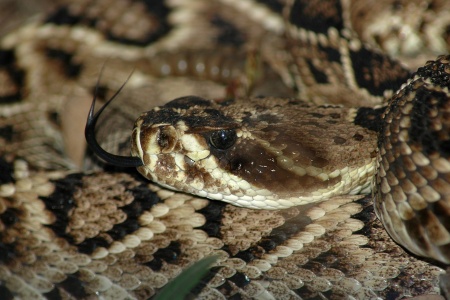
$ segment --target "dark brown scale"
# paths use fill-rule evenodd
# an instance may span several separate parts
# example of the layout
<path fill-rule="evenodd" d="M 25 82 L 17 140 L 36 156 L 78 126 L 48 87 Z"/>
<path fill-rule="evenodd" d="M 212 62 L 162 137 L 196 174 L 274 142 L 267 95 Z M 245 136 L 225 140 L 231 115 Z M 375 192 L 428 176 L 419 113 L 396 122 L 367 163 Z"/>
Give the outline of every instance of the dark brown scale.
<path fill-rule="evenodd" d="M 346 141 L 347 140 L 338 136 L 334 137 L 333 139 L 336 144 L 341 144 L 341 145 L 345 143 Z"/>
<path fill-rule="evenodd" d="M 364 138 L 364 136 L 360 134 L 355 134 L 353 137 L 354 139 L 358 141 L 362 141 Z"/>
<path fill-rule="evenodd" d="M 168 34 L 173 28 L 168 19 L 169 15 L 171 11 L 164 1 L 134 1 L 130 3 L 123 9 L 117 5 L 105 5 L 100 1 L 94 2 L 89 4 L 81 10 L 75 2 L 71 5 L 61 7 L 48 16 L 45 23 L 65 26 L 70 25 L 77 25 L 86 26 L 97 30 L 102 33 L 107 40 L 120 44 L 144 47 L 156 42 Z M 141 22 L 140 26 L 135 26 L 135 23 L 125 22 L 124 14 L 132 12 L 136 14 L 142 19 L 147 19 L 151 22 L 146 22 L 144 27 Z M 123 14 L 114 13 L 123 10 Z"/>
<path fill-rule="evenodd" d="M 444 178 L 437 178 L 432 184 L 432 186 L 439 194 L 444 195 L 448 197 L 450 194 L 450 185 L 448 181 L 443 179 Z M 450 204 L 443 202 L 442 204 L 445 208 L 445 206 L 449 206 L 450 208 Z M 450 212 L 450 211 L 448 212 L 449 214 Z M 443 210 L 446 211 L 448 210 Z"/>
<path fill-rule="evenodd" d="M 298 27 L 313 31 L 314 32 L 326 34 L 329 28 L 336 28 L 340 30 L 344 27 L 344 22 L 341 17 L 342 13 L 342 8 L 338 1 L 325 1 L 318 3 L 305 0 L 298 0 L 293 2 L 293 3 L 289 17 L 289 21 L 294 25 Z M 331 14 L 329 10 L 332 10 Z"/>
<path fill-rule="evenodd" d="M 0 105 L 9 105 L 15 103 L 19 103 L 23 96 L 24 91 L 24 82 L 25 74 L 22 69 L 18 67 L 16 60 L 16 53 L 12 50 L 4 50 L 0 49 L 0 75 L 2 79 L 2 85 L 0 88 Z"/>
<path fill-rule="evenodd" d="M 58 49 L 46 48 L 46 55 L 49 59 L 54 61 L 60 64 L 60 68 L 63 74 L 68 78 L 72 79 L 76 79 L 80 74 L 82 69 L 82 65 L 74 61 L 73 56 L 75 56 L 71 53 Z"/>

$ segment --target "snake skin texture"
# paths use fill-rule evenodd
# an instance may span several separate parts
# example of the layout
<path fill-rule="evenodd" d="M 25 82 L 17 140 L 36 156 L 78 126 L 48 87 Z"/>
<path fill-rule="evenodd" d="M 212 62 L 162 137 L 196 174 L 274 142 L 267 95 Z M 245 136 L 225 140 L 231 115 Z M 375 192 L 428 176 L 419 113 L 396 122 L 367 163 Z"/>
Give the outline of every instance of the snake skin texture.
<path fill-rule="evenodd" d="M 192 0 L 182 1 L 80 0 L 76 1 L 54 1 L 47 12 L 4 34 L 0 42 L 0 295 L 2 299 L 147 299 L 154 296 L 170 281 L 200 259 L 214 254 L 219 257 L 209 272 L 191 292 L 188 298 L 209 299 L 442 299 L 449 296 L 450 280 L 445 268 L 449 261 L 449 201 L 446 196 L 448 178 L 449 58 L 437 56 L 448 52 L 449 1 L 276 1 Z M 326 147 L 344 156 L 351 151 L 342 150 L 349 141 L 373 154 L 362 158 L 378 164 L 381 170 L 373 181 L 362 180 L 379 184 L 372 195 L 336 195 L 329 200 L 278 210 L 254 210 L 167 189 L 142 177 L 136 170 L 117 168 L 99 163 L 86 148 L 83 129 L 94 93 L 100 101 L 109 100 L 133 72 L 131 78 L 99 121 L 97 137 L 106 150 L 129 156 L 133 123 L 140 114 L 176 98 L 191 95 L 231 105 L 230 99 L 258 99 L 262 102 L 301 101 L 307 107 L 315 107 L 303 121 L 307 133 L 334 116 L 322 113 L 333 109 L 346 111 L 341 120 L 364 129 L 364 133 L 348 131 L 353 138 L 334 138 Z M 366 144 L 355 143 L 370 137 Z M 285 133 L 296 134 L 291 127 Z M 408 178 L 415 188 L 405 183 Z"/>

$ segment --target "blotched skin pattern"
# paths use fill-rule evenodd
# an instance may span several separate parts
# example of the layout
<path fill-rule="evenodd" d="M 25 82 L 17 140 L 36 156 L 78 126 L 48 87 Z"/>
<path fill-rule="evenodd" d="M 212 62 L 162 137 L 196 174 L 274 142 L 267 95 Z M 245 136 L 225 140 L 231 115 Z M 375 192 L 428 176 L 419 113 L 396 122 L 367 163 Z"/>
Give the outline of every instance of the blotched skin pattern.
<path fill-rule="evenodd" d="M 449 261 L 449 118 L 449 57 L 435 57 L 448 52 L 448 1 L 320 1 L 167 1 L 81 0 L 56 3 L 49 11 L 5 35 L 0 42 L 0 289 L 1 299 L 146 299 L 156 294 L 165 284 L 201 258 L 216 254 L 219 258 L 206 277 L 191 292 L 190 297 L 204 299 L 392 299 L 448 296 L 450 281 L 444 271 Z M 97 124 L 97 140 L 110 152 L 141 157 L 145 165 L 133 170 L 100 164 L 92 153 L 85 153 L 84 126 L 94 93 L 99 101 L 108 100 L 134 72 Z"/>

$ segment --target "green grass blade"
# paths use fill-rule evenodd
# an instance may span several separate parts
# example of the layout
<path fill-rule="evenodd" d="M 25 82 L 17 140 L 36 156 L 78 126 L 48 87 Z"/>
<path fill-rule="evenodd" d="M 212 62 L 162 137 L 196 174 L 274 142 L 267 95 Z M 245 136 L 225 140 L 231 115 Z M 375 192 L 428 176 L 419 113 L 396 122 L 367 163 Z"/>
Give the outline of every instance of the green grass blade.
<path fill-rule="evenodd" d="M 201 280 L 207 273 L 212 264 L 218 259 L 218 256 L 210 256 L 200 260 L 190 267 L 184 271 L 165 286 L 158 294 L 154 299 L 159 300 L 183 300 L 186 296 Z"/>

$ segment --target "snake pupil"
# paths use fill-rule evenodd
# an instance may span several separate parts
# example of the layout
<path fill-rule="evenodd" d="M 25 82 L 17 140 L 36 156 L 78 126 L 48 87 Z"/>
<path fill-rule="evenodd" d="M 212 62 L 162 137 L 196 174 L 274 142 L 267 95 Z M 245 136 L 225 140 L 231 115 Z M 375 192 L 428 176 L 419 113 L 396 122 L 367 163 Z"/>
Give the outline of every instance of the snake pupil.
<path fill-rule="evenodd" d="M 209 138 L 209 141 L 212 146 L 219 150 L 225 150 L 229 148 L 235 144 L 237 138 L 235 130 L 220 130 L 218 131 L 212 132 Z"/>

